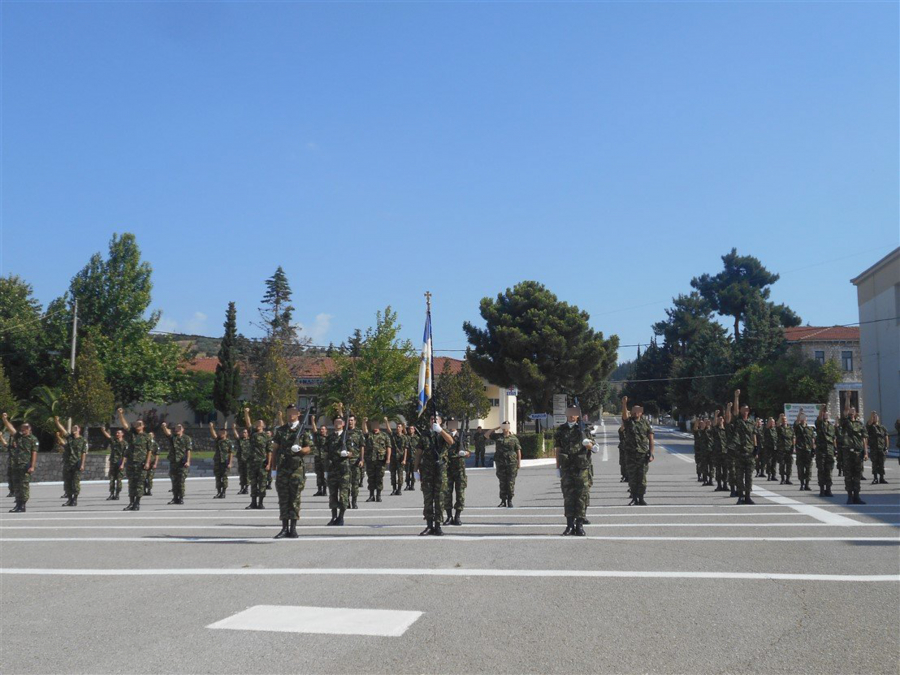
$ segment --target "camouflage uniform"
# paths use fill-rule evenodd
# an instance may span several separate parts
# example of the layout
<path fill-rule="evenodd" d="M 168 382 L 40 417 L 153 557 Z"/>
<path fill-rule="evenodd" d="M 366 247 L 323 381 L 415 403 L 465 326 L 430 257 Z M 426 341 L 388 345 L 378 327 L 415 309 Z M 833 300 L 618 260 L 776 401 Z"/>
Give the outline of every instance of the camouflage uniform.
<path fill-rule="evenodd" d="M 783 484 L 790 484 L 790 480 L 793 468 L 793 450 L 794 432 L 792 428 L 786 424 L 776 426 L 777 434 L 777 448 L 779 460 L 779 474 Z"/>
<path fill-rule="evenodd" d="M 360 459 L 366 442 L 364 433 L 358 428 L 346 431 L 348 435 L 347 442 L 347 449 L 350 454 L 350 499 L 349 506 L 355 509 L 359 491 L 365 472 L 365 467 L 360 465 Z"/>
<path fill-rule="evenodd" d="M 447 472 L 447 482 L 444 499 L 444 512 L 449 519 L 454 510 L 459 514 L 463 511 L 465 503 L 465 491 L 467 486 L 466 463 L 466 458 L 458 455 L 462 448 L 461 435 L 457 435 L 454 444 L 448 451 Z M 456 497 L 454 502 L 454 492 Z"/>
<path fill-rule="evenodd" d="M 486 466 L 485 462 L 486 442 L 483 432 L 475 432 L 473 436 L 473 440 L 475 459 L 475 467 L 482 467 Z"/>
<path fill-rule="evenodd" d="M 351 471 L 351 464 L 359 460 L 351 460 L 351 457 L 341 457 L 340 454 L 343 448 L 343 437 L 345 430 L 339 433 L 333 432 L 327 437 L 326 446 L 327 467 L 328 475 L 327 479 L 329 492 L 329 505 L 332 510 L 339 509 L 343 511 L 350 507 Z M 350 446 L 351 442 L 348 435 L 347 450 L 351 451 Z"/>
<path fill-rule="evenodd" d="M 774 480 L 776 473 L 776 466 L 778 463 L 778 457 L 777 442 L 778 436 L 777 427 L 764 427 L 762 434 L 762 447 L 766 457 L 765 472 L 769 480 Z"/>
<path fill-rule="evenodd" d="M 749 418 L 745 420 L 737 416 L 732 422 L 732 429 L 734 436 L 734 456 L 736 488 L 742 504 L 750 499 L 755 465 L 754 456 L 755 445 L 754 438 L 756 432 L 755 423 Z"/>
<path fill-rule="evenodd" d="M 627 454 L 625 444 L 625 430 L 624 425 L 620 425 L 618 429 L 618 437 L 619 439 L 617 447 L 619 456 L 620 478 L 620 482 L 627 482 Z"/>
<path fill-rule="evenodd" d="M 235 440 L 235 448 L 238 467 L 240 492 L 244 492 L 249 485 L 247 460 L 250 450 L 250 439 L 242 437 Z"/>
<path fill-rule="evenodd" d="M 866 425 L 868 437 L 868 451 L 872 462 L 873 484 L 877 482 L 886 483 L 884 478 L 885 468 L 885 462 L 888 446 L 887 428 L 880 424 L 872 424 L 870 423 Z"/>
<path fill-rule="evenodd" d="M 272 451 L 272 441 L 264 431 L 252 430 L 250 438 L 250 442 L 246 460 L 251 498 L 256 499 L 258 504 L 265 498 L 267 492 L 268 472 L 266 468 L 267 460 L 267 454 Z"/>
<path fill-rule="evenodd" d="M 153 481 L 155 476 L 155 466 L 157 458 L 159 454 L 159 446 L 154 437 L 151 439 L 150 468 L 145 472 L 144 485 L 144 496 L 152 494 Z"/>
<path fill-rule="evenodd" d="M 717 491 L 727 489 L 728 477 L 728 458 L 726 442 L 726 432 L 724 427 L 715 426 L 711 429 L 713 462 L 715 469 L 715 476 L 717 484 Z"/>
<path fill-rule="evenodd" d="M 708 429 L 696 429 L 694 432 L 694 440 L 695 460 L 699 474 L 698 476 L 704 485 L 710 483 L 710 475 L 709 466 L 710 462 L 709 441 Z"/>
<path fill-rule="evenodd" d="M 273 440 L 273 444 L 277 445 L 276 456 L 277 475 L 275 481 L 279 504 L 280 517 L 281 521 L 290 520 L 295 521 L 299 519 L 301 499 L 301 493 L 305 485 L 305 470 L 303 456 L 300 452 L 292 452 L 292 446 L 297 445 L 301 448 L 313 446 L 313 440 L 310 432 L 304 430 L 297 438 L 297 432 L 301 424 L 299 421 L 297 429 L 292 429 L 290 424 L 284 424 L 276 429 Z"/>
<path fill-rule="evenodd" d="M 625 431 L 628 442 L 628 464 L 627 469 L 629 480 L 629 487 L 632 500 L 641 501 L 646 491 L 648 466 L 650 458 L 650 446 L 649 442 L 653 432 L 651 425 L 647 418 L 642 416 L 639 420 L 630 415 L 625 423 Z"/>
<path fill-rule="evenodd" d="M 390 465 L 390 474 L 393 494 L 401 494 L 404 482 L 404 475 L 405 455 L 408 445 L 407 440 L 407 436 L 396 431 L 391 434 L 392 446 L 392 451 Z"/>
<path fill-rule="evenodd" d="M 495 442 L 494 463 L 500 486 L 500 495 L 501 501 L 509 502 L 514 498 L 515 485 L 518 469 L 518 456 L 521 451 L 520 441 L 514 433 L 504 437 L 502 431 L 491 433 L 491 439 Z"/>
<path fill-rule="evenodd" d="M 63 478 L 65 495 L 70 500 L 76 500 L 80 493 L 81 475 L 81 464 L 83 456 L 88 452 L 87 440 L 82 436 L 76 437 L 70 433 L 66 438 L 63 454 Z"/>
<path fill-rule="evenodd" d="M 316 477 L 317 492 L 321 493 L 325 493 L 327 488 L 327 484 L 325 476 L 326 466 L 326 452 L 327 436 L 317 432 L 313 436 L 314 448 L 313 452 L 314 466 Z"/>
<path fill-rule="evenodd" d="M 844 461 L 843 455 L 844 441 L 844 431 L 839 419 L 835 424 L 836 428 L 835 439 L 836 437 L 836 469 L 837 467 L 839 477 L 843 475 Z"/>
<path fill-rule="evenodd" d="M 186 479 L 190 469 L 186 465 L 188 453 L 193 450 L 192 438 L 186 434 L 180 435 L 172 434 L 166 438 L 170 441 L 167 456 L 169 464 L 169 475 L 172 486 L 173 501 L 178 504 L 183 503 L 186 489 Z"/>
<path fill-rule="evenodd" d="M 423 514 L 426 521 L 433 521 L 437 524 L 441 524 L 444 495 L 447 485 L 447 462 L 449 445 L 442 435 L 433 432 L 429 432 L 420 436 L 421 457 L 419 466 L 424 505 Z"/>
<path fill-rule="evenodd" d="M 213 464 L 215 480 L 215 484 L 217 491 L 223 494 L 227 490 L 228 484 L 228 467 L 229 457 L 233 452 L 233 444 L 231 440 L 227 438 L 223 439 L 217 438 L 215 442 L 215 451 Z"/>
<path fill-rule="evenodd" d="M 860 478 L 862 474 L 864 454 L 864 442 L 866 435 L 866 428 L 860 420 L 852 420 L 848 417 L 841 418 L 841 434 L 840 441 L 842 446 L 845 486 L 846 491 L 857 496 L 860 490 Z"/>
<path fill-rule="evenodd" d="M 120 468 L 123 459 L 127 448 L 127 443 L 123 438 L 123 442 L 112 439 L 109 443 L 109 476 L 110 480 L 109 485 L 110 494 L 114 499 L 118 498 L 123 486 L 122 479 L 123 472 Z"/>
<path fill-rule="evenodd" d="M 807 487 L 811 477 L 811 470 L 815 441 L 815 432 L 814 428 L 796 422 L 793 426 L 793 431 L 796 442 L 796 459 L 798 479 L 801 481 L 801 488 Z"/>
<path fill-rule="evenodd" d="M 415 475 L 415 457 L 416 451 L 421 447 L 421 437 L 419 434 L 411 435 L 407 434 L 406 438 L 407 446 L 406 473 L 406 484 L 408 490 L 414 490 L 416 482 Z"/>
<path fill-rule="evenodd" d="M 571 518 L 583 521 L 586 517 L 590 487 L 589 468 L 591 464 L 591 450 L 583 446 L 584 435 L 577 424 L 571 426 L 567 424 L 558 427 L 555 433 L 555 445 L 558 449 L 557 456 L 560 471 L 561 485 L 564 501 L 564 514 L 567 520 Z"/>
<path fill-rule="evenodd" d="M 698 482 L 703 482 L 703 443 L 701 439 L 700 429 L 695 426 L 692 430 L 694 441 L 694 456 L 695 468 Z"/>
<path fill-rule="evenodd" d="M 128 446 L 126 451 L 128 486 L 130 505 L 139 508 L 140 500 L 143 493 L 146 463 L 151 453 L 151 439 L 147 433 L 141 433 L 131 430 L 126 435 Z"/>
<path fill-rule="evenodd" d="M 816 433 L 816 461 L 818 472 L 818 482 L 821 492 L 830 492 L 832 485 L 832 474 L 835 463 L 836 428 L 834 424 L 817 418 L 815 425 Z"/>
<path fill-rule="evenodd" d="M 28 469 L 31 465 L 32 453 L 37 452 L 39 443 L 34 434 L 24 435 L 20 431 L 10 438 L 8 447 L 11 472 L 11 481 L 10 486 L 14 495 L 16 506 L 24 509 L 26 504 L 30 497 L 30 483 L 32 474 L 28 473 Z"/>
<path fill-rule="evenodd" d="M 373 430 L 366 439 L 365 463 L 368 480 L 368 489 L 370 493 L 370 500 L 380 500 L 380 495 L 383 488 L 386 461 L 391 444 L 391 438 L 389 434 L 379 430 Z"/>

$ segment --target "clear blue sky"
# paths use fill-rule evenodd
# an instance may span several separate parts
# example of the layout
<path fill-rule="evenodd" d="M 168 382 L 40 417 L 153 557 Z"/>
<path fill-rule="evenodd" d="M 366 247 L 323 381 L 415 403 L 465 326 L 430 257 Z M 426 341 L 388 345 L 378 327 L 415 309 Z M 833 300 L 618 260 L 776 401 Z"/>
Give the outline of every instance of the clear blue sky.
<path fill-rule="evenodd" d="M 294 287 L 298 318 L 318 342 L 341 341 L 355 328 L 372 324 L 376 309 L 391 303 L 416 345 L 421 336 L 424 290 L 434 292 L 435 347 L 463 348 L 462 320 L 477 319 L 478 301 L 525 279 L 538 279 L 566 300 L 590 311 L 594 328 L 619 335 L 623 344 L 647 342 L 670 297 L 688 290 L 691 276 L 720 269 L 720 256 L 734 246 L 784 275 L 772 293 L 813 325 L 856 321 L 856 291 L 847 281 L 899 243 L 898 206 L 898 3 L 262 3 L 2 3 L 2 272 L 21 274 L 45 303 L 60 294 L 93 252 L 105 249 L 112 232 L 133 231 L 154 270 L 154 307 L 164 311 L 163 328 L 219 335 L 227 301 L 237 301 L 241 330 L 250 335 L 265 278 L 283 264 Z"/>

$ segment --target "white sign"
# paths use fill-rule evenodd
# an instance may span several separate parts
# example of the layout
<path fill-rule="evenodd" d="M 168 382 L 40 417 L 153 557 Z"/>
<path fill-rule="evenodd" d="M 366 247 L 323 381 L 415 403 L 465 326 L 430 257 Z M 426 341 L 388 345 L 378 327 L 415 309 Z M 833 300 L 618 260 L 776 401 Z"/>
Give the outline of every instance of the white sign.
<path fill-rule="evenodd" d="M 814 426 L 815 421 L 823 404 L 799 403 L 786 403 L 784 406 L 784 411 L 787 423 L 793 425 L 802 409 L 806 416 L 806 420 L 807 426 Z"/>
<path fill-rule="evenodd" d="M 554 426 L 559 426 L 564 424 L 568 421 L 566 415 L 558 415 L 554 414 L 553 418 L 554 422 Z"/>
<path fill-rule="evenodd" d="M 553 396 L 553 413 L 555 417 L 561 415 L 564 417 L 566 412 L 567 404 L 567 398 L 566 394 L 557 394 Z"/>

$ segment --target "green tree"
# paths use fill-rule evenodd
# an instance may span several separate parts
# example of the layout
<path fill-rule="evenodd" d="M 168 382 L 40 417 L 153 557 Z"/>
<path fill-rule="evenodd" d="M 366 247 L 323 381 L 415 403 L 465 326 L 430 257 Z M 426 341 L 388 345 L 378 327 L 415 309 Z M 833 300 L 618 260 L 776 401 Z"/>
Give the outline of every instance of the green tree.
<path fill-rule="evenodd" d="M 654 338 L 643 353 L 639 353 L 633 364 L 632 373 L 622 390 L 622 395 L 628 396 L 632 404 L 641 404 L 649 414 L 656 414 L 670 407 L 667 385 L 672 363 L 672 356 L 669 350 L 658 345 Z"/>
<path fill-rule="evenodd" d="M 255 372 L 255 377 L 252 401 L 254 416 L 267 420 L 272 420 L 276 418 L 278 412 L 284 410 L 287 405 L 296 402 L 298 390 L 284 353 L 284 347 L 280 339 L 270 339 L 265 343 L 259 368 Z"/>
<path fill-rule="evenodd" d="M 732 346 L 725 329 L 717 323 L 711 322 L 706 329 L 700 332 L 692 344 L 683 355 L 674 359 L 670 370 L 671 378 L 667 385 L 667 391 L 670 403 L 680 416 L 685 418 L 702 413 L 712 412 L 723 407 L 733 392 L 729 384 L 730 378 L 734 371 L 733 353 Z"/>
<path fill-rule="evenodd" d="M 667 319 L 654 324 L 653 329 L 656 336 L 664 337 L 664 343 L 671 353 L 676 356 L 684 354 L 698 337 L 713 321 L 713 314 L 711 304 L 696 291 L 688 295 L 681 294 L 673 300 L 673 307 L 665 310 L 667 315 Z"/>
<path fill-rule="evenodd" d="M 516 386 L 535 410 L 545 411 L 550 408 L 553 394 L 559 392 L 582 393 L 606 377 L 615 366 L 618 337 L 614 335 L 607 339 L 590 328 L 588 314 L 575 306 L 561 301 L 539 282 L 524 281 L 498 295 L 496 299 L 482 298 L 480 305 L 480 314 L 486 325 L 483 330 L 466 321 L 463 327 L 468 339 L 467 359 L 476 373 L 491 382 L 503 386 Z"/>
<path fill-rule="evenodd" d="M 76 358 L 74 371 L 68 378 L 61 397 L 61 406 L 65 413 L 77 423 L 87 426 L 105 424 L 112 416 L 116 404 L 111 387 L 106 380 L 102 364 L 93 339 L 89 337 L 82 342 Z"/>
<path fill-rule="evenodd" d="M 0 412 L 7 412 L 14 420 L 14 413 L 18 413 L 19 402 L 13 392 L 10 380 L 7 376 L 2 362 L 0 362 Z"/>
<path fill-rule="evenodd" d="M 225 333 L 220 345 L 218 356 L 218 363 L 216 367 L 212 397 L 215 408 L 227 417 L 235 414 L 239 411 L 241 390 L 240 371 L 237 362 L 237 345 L 236 310 L 234 302 L 229 302 L 224 325 Z"/>
<path fill-rule="evenodd" d="M 444 410 L 450 415 L 462 420 L 485 419 L 490 412 L 491 406 L 490 401 L 485 392 L 485 386 L 482 378 L 477 375 L 467 361 L 463 361 L 459 370 L 450 376 L 446 402 Z M 444 363 L 449 365 L 449 360 Z"/>
<path fill-rule="evenodd" d="M 19 397 L 25 397 L 32 388 L 40 383 L 40 371 L 42 339 L 41 332 L 41 305 L 33 296 L 32 286 L 16 275 L 0 276 L 0 352 L 3 364 L 13 392 Z"/>
<path fill-rule="evenodd" d="M 294 308 L 291 304 L 292 296 L 292 291 L 286 274 L 280 265 L 271 277 L 265 281 L 266 291 L 262 299 L 263 306 L 259 310 L 267 336 L 280 340 L 284 345 L 294 343 L 297 338 L 297 330 L 292 321 Z"/>
<path fill-rule="evenodd" d="M 213 392 L 216 375 L 212 373 L 200 371 L 189 371 L 187 375 L 184 387 L 184 401 L 194 413 L 205 421 L 209 420 L 216 410 L 213 400 Z"/>
<path fill-rule="evenodd" d="M 782 313 L 779 308 L 758 296 L 749 302 L 746 312 L 744 330 L 740 339 L 735 342 L 735 360 L 741 366 L 769 363 L 778 358 L 786 350 L 786 342 L 782 322 Z"/>
<path fill-rule="evenodd" d="M 45 441 L 56 431 L 54 417 L 63 415 L 60 390 L 46 385 L 39 385 L 33 389 L 28 403 L 29 411 L 28 420 Z"/>
<path fill-rule="evenodd" d="M 821 365 L 815 360 L 803 358 L 798 349 L 791 349 L 771 363 L 750 365 L 739 373 L 739 380 L 748 382 L 747 401 L 757 416 L 774 416 L 783 411 L 784 404 L 791 402 L 814 403 L 826 403 L 833 388 L 841 379 L 841 372 L 837 362 L 830 360 Z"/>

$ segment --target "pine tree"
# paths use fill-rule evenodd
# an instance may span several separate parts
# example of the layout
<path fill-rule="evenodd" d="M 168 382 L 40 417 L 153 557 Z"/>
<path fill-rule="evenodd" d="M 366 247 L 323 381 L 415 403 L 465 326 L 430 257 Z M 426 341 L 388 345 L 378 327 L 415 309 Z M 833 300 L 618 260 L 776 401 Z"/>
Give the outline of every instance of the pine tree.
<path fill-rule="evenodd" d="M 237 361 L 237 344 L 236 310 L 234 302 L 229 302 L 224 325 L 225 331 L 218 354 L 218 363 L 215 374 L 215 381 L 213 387 L 213 402 L 216 409 L 226 417 L 230 416 L 238 412 L 240 405 L 239 397 L 241 392 L 240 371 Z"/>
<path fill-rule="evenodd" d="M 114 394 L 104 374 L 104 370 L 93 339 L 89 336 L 82 343 L 76 359 L 74 372 L 68 378 L 62 396 L 62 406 L 68 416 L 85 426 L 103 424 L 110 420 L 115 406 Z"/>
<path fill-rule="evenodd" d="M 292 293 L 288 280 L 283 268 L 279 265 L 273 276 L 265 281 L 266 291 L 262 299 L 263 306 L 259 311 L 267 337 L 280 340 L 286 344 L 291 344 L 297 340 L 297 329 L 292 323 L 293 312 L 295 308 L 291 305 Z"/>

